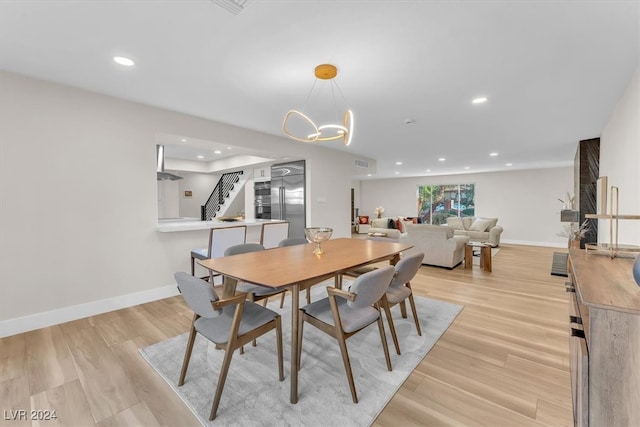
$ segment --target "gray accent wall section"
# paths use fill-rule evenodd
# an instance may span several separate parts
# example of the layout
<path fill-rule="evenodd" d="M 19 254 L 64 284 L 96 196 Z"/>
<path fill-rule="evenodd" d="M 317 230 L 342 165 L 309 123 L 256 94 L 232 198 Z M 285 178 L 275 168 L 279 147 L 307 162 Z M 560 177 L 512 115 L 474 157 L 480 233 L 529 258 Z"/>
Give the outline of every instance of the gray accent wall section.
<path fill-rule="evenodd" d="M 355 157 L 348 153 L 219 123 L 2 71 L 0 75 L 0 290 L 0 322 L 118 298 L 126 300 L 130 296 L 175 284 L 173 272 L 190 270 L 189 250 L 207 245 L 207 230 L 167 233 L 157 233 L 156 134 L 163 133 L 225 143 L 307 160 L 307 225 L 333 227 L 335 237 L 350 236 L 350 176 L 363 170 L 354 166 Z M 368 159 L 374 171 L 376 160 Z"/>

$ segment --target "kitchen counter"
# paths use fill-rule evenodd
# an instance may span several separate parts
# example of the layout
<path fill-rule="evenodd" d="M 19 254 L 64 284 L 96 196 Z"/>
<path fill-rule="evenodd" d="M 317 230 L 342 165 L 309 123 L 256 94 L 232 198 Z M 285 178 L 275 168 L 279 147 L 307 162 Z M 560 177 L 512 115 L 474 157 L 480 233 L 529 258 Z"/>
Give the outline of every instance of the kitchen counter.
<path fill-rule="evenodd" d="M 211 228 L 222 228 L 242 225 L 246 225 L 248 228 L 259 227 L 264 223 L 279 222 L 283 222 L 282 220 L 260 219 L 237 221 L 223 221 L 215 220 L 203 221 L 195 219 L 185 218 L 170 218 L 168 219 L 159 219 L 156 231 L 165 233 L 166 232 L 175 232 L 199 230 L 207 230 Z"/>

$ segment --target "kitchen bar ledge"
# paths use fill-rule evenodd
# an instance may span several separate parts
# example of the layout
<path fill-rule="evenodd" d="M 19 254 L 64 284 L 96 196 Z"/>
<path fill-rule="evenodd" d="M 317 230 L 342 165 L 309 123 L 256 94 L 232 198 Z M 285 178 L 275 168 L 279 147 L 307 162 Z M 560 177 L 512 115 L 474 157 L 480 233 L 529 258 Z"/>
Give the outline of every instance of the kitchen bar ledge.
<path fill-rule="evenodd" d="M 215 220 L 203 221 L 195 219 L 185 218 L 170 218 L 168 219 L 159 219 L 156 229 L 159 232 L 175 232 L 199 230 L 207 230 L 211 228 L 223 228 L 241 225 L 245 225 L 250 229 L 256 227 L 260 228 L 263 223 L 272 223 L 285 222 L 281 220 L 261 219 L 238 221 L 223 221 Z"/>

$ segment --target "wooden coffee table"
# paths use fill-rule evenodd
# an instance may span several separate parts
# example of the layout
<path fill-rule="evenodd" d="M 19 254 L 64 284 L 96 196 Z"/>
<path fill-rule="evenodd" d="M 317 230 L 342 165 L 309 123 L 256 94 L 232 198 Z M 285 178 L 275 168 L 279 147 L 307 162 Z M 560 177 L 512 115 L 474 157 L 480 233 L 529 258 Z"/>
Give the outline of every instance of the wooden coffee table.
<path fill-rule="evenodd" d="M 465 248 L 465 268 L 471 269 L 473 265 L 473 247 L 480 248 L 480 266 L 484 271 L 491 272 L 492 270 L 492 262 L 491 251 L 492 245 L 488 243 L 480 242 L 470 242 L 472 241 L 466 243 Z"/>
<path fill-rule="evenodd" d="M 368 234 L 368 236 L 375 237 L 387 237 L 387 234 L 382 232 L 371 232 L 366 234 Z"/>

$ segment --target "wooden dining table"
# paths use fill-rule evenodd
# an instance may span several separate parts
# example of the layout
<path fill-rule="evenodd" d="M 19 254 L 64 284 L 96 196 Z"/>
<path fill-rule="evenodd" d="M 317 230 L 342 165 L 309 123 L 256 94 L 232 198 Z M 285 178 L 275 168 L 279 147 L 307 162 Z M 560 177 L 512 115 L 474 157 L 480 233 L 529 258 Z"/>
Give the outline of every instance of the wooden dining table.
<path fill-rule="evenodd" d="M 282 247 L 236 255 L 197 261 L 199 264 L 224 276 L 224 284 L 223 293 L 225 297 L 233 296 L 238 280 L 273 288 L 286 287 L 292 291 L 291 342 L 291 379 L 290 400 L 294 405 L 298 400 L 298 360 L 297 356 L 299 343 L 298 338 L 299 298 L 300 291 L 331 278 L 335 278 L 337 287 L 341 286 L 341 278 L 344 273 L 372 263 L 387 261 L 394 265 L 399 259 L 401 253 L 413 246 L 403 243 L 378 241 L 362 239 L 338 238 L 322 242 L 323 254 L 317 255 L 312 252 L 316 248 L 314 243 Z"/>

